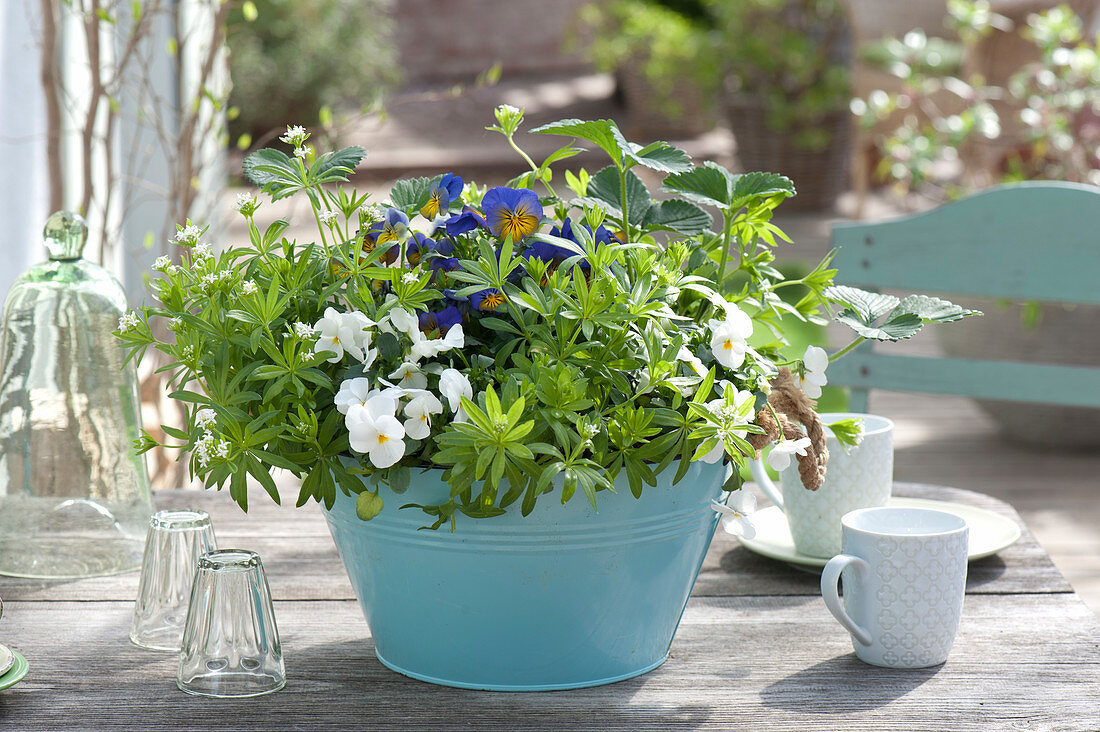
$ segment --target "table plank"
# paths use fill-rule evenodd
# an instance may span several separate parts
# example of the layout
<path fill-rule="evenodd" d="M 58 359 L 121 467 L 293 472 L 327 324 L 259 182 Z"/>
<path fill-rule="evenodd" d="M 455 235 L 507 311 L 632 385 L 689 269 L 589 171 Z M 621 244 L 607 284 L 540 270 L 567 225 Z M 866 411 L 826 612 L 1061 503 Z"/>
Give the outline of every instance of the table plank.
<path fill-rule="evenodd" d="M 692 598 L 666 664 L 648 675 L 609 686 L 568 692 L 503 694 L 454 690 L 417 682 L 386 670 L 374 657 L 369 631 L 355 602 L 276 602 L 288 673 L 287 687 L 277 694 L 248 700 L 213 700 L 187 696 L 174 687 L 174 656 L 136 648 L 126 641 L 131 605 L 121 602 L 10 602 L 1 637 L 31 660 L 31 672 L 19 685 L 0 693 L 0 730 L 93 730 L 159 728 L 178 730 L 328 729 L 587 729 L 620 730 L 659 729 L 880 730 L 886 728 L 916 732 L 926 730 L 1096 730 L 1100 724 L 1100 628 L 1095 617 L 1074 595 L 970 595 L 965 600 L 959 636 L 948 662 L 939 668 L 908 671 L 876 669 L 855 659 L 848 639 L 816 596 Z"/>

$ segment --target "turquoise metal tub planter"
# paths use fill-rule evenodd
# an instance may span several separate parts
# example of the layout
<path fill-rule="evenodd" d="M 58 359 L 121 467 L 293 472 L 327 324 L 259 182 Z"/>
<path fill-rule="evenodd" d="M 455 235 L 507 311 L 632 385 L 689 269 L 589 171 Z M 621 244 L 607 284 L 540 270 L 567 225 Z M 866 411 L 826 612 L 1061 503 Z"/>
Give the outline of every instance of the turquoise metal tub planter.
<path fill-rule="evenodd" d="M 727 470 L 723 465 L 695 462 L 681 482 L 671 486 L 672 468 L 635 500 L 623 478 L 614 492 L 600 492 L 598 513 L 580 494 L 564 506 L 553 500 L 541 500 L 527 518 L 516 512 L 484 521 L 459 517 L 457 530 L 417 531 L 427 518 L 418 510 L 397 508 L 407 503 L 439 503 L 449 492 L 436 470 L 414 474 L 413 485 L 403 496 L 388 495 L 382 513 L 366 523 L 355 516 L 355 498 L 338 494 L 335 506 L 324 513 L 370 627 L 379 660 L 389 668 L 416 679 L 454 687 L 507 691 L 557 690 L 600 685 L 630 678 L 654 669 L 664 661 L 719 519 L 710 502 L 719 498 Z"/>

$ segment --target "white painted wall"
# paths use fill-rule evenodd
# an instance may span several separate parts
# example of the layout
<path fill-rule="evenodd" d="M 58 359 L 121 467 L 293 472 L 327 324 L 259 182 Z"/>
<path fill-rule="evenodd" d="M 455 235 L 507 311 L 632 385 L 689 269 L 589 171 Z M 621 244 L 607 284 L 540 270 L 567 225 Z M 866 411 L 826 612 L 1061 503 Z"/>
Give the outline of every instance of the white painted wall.
<path fill-rule="evenodd" d="M 19 274 L 33 263 L 45 259 L 41 231 L 49 213 L 46 175 L 46 139 L 45 108 L 39 80 L 39 51 L 27 12 L 32 0 L 3 0 L 0 4 L 0 297 L 4 297 Z"/>

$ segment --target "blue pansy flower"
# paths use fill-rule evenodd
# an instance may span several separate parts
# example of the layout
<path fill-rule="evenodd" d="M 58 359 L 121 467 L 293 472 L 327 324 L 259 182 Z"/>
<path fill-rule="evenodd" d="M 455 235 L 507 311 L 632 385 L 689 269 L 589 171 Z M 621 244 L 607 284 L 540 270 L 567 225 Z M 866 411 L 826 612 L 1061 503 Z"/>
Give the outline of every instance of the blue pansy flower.
<path fill-rule="evenodd" d="M 365 253 L 371 253 L 378 244 L 393 239 L 382 239 L 386 232 L 386 226 L 385 222 L 380 221 L 374 223 L 364 234 L 364 238 L 362 248 Z M 399 249 L 398 245 L 390 245 L 380 256 L 377 260 L 385 264 L 391 264 L 396 261 L 399 254 Z"/>
<path fill-rule="evenodd" d="M 438 312 L 428 311 L 420 314 L 418 321 L 419 329 L 426 335 L 430 336 L 437 332 L 445 334 L 455 325 L 461 323 L 463 316 L 459 308 L 452 304 Z"/>
<path fill-rule="evenodd" d="M 517 242 L 535 232 L 542 220 L 543 210 L 536 193 L 529 189 L 513 189 L 506 187 L 491 188 L 485 195 L 481 203 L 485 216 L 486 224 L 492 234 L 500 238 L 511 237 L 512 241 Z"/>
<path fill-rule="evenodd" d="M 450 272 L 459 269 L 461 265 L 458 258 L 454 257 L 432 257 L 428 262 L 428 266 L 435 272 Z"/>
<path fill-rule="evenodd" d="M 447 173 L 431 184 L 428 202 L 420 209 L 420 213 L 427 219 L 432 220 L 442 212 L 447 212 L 451 203 L 458 200 L 461 195 L 465 182 L 459 177 L 451 173 Z"/>
<path fill-rule="evenodd" d="M 375 242 L 377 244 L 383 244 L 390 241 L 395 241 L 400 239 L 408 229 L 409 219 L 407 215 L 398 209 L 392 207 L 387 209 L 386 215 L 384 221 L 380 222 L 381 226 L 381 231 L 377 235 Z M 372 230 L 376 227 L 372 226 Z"/>
<path fill-rule="evenodd" d="M 474 293 L 470 297 L 470 303 L 473 308 L 480 311 L 493 311 L 505 303 L 505 298 L 503 294 L 499 289 L 491 288 Z"/>
<path fill-rule="evenodd" d="M 445 226 L 447 234 L 453 236 L 467 233 L 478 227 L 487 228 L 486 220 L 482 216 L 469 206 L 464 206 L 462 213 L 453 216 L 445 222 Z"/>
<path fill-rule="evenodd" d="M 568 257 L 579 256 L 572 250 L 546 241 L 535 241 L 525 251 L 526 256 L 538 258 L 548 263 L 553 267 L 560 266 Z M 566 217 L 560 228 L 556 226 L 550 230 L 550 235 L 570 240 L 580 245 L 573 231 L 573 225 L 570 218 Z M 592 236 L 597 246 L 612 243 L 612 234 L 601 224 Z M 584 272 L 590 271 L 590 265 L 586 258 L 582 257 L 578 262 Z M 591 228 L 585 223 L 584 228 L 591 233 Z"/>
<path fill-rule="evenodd" d="M 420 232 L 413 232 L 410 238 L 406 245 L 406 255 L 408 262 L 411 266 L 415 266 L 420 263 L 421 259 L 428 251 L 432 251 L 436 242 Z"/>

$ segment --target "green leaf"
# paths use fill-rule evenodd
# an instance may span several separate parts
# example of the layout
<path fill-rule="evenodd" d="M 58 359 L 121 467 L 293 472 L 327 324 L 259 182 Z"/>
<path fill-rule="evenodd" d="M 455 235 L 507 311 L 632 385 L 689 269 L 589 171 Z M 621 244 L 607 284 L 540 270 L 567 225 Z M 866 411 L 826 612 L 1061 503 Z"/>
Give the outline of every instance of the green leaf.
<path fill-rule="evenodd" d="M 662 186 L 662 190 L 680 195 L 692 201 L 705 205 L 712 205 L 724 209 L 728 208 L 733 196 L 733 177 L 725 168 L 708 160 L 704 165 L 685 172 L 666 177 Z"/>
<path fill-rule="evenodd" d="M 420 177 L 405 180 L 401 180 L 394 184 L 390 194 L 390 200 L 394 207 L 407 211 L 413 209 L 420 209 L 427 203 L 430 193 L 431 178 L 425 177 Z"/>
<path fill-rule="evenodd" d="M 337 151 L 326 153 L 320 157 L 314 167 L 315 183 L 326 183 L 340 181 L 346 181 L 354 172 L 358 164 L 366 156 L 367 151 L 359 146 L 351 146 Z"/>
<path fill-rule="evenodd" d="M 356 514 L 358 518 L 364 521 L 369 521 L 381 512 L 383 508 L 383 500 L 379 495 L 377 491 L 363 491 L 358 496 L 356 503 Z"/>
<path fill-rule="evenodd" d="M 612 159 L 617 167 L 622 165 L 625 153 L 629 150 L 629 145 L 614 121 L 608 120 L 599 120 L 585 121 L 578 119 L 566 119 L 540 126 L 531 130 L 534 134 L 551 134 L 574 137 L 586 140 L 595 144 L 606 152 Z"/>
<path fill-rule="evenodd" d="M 904 313 L 889 319 L 884 323 L 878 326 L 865 322 L 853 311 L 848 309 L 837 315 L 835 320 L 849 326 L 859 335 L 865 338 L 883 341 L 893 341 L 911 338 L 915 334 L 921 329 L 922 322 L 919 317 L 911 313 Z"/>
<path fill-rule="evenodd" d="M 892 311 L 900 303 L 899 299 L 891 295 L 871 292 L 848 286 L 832 286 L 825 289 L 823 294 L 826 299 L 843 305 L 852 310 L 864 325 L 870 325 L 879 318 Z"/>
<path fill-rule="evenodd" d="M 709 229 L 713 222 L 712 216 L 696 205 L 680 199 L 673 199 L 664 201 L 651 207 L 648 211 L 643 226 L 667 229 L 682 234 L 690 236 L 698 235 Z"/>
<path fill-rule="evenodd" d="M 298 172 L 291 160 L 286 154 L 278 150 L 270 148 L 264 148 L 253 153 L 245 158 L 242 167 L 244 173 L 252 182 L 261 187 L 273 182 L 286 182 L 288 177 L 292 180 L 296 180 Z M 284 174 L 280 175 L 278 170 L 285 170 Z"/>
<path fill-rule="evenodd" d="M 730 205 L 731 209 L 739 209 L 762 199 L 780 195 L 784 198 L 795 195 L 795 189 L 792 181 L 788 178 L 779 174 L 763 172 L 753 172 L 732 176 L 733 185 Z"/>
<path fill-rule="evenodd" d="M 943 323 L 956 321 L 969 316 L 983 314 L 979 311 L 967 309 L 948 301 L 938 298 L 924 295 L 914 294 L 902 299 L 895 310 L 894 313 L 911 313 L 919 317 L 925 322 L 932 322 Z"/>
<path fill-rule="evenodd" d="M 656 171 L 666 173 L 681 173 L 692 169 L 691 158 L 686 152 L 663 141 L 658 141 L 642 147 L 630 143 L 629 157 L 639 164 Z"/>
<path fill-rule="evenodd" d="M 614 209 L 613 215 L 620 216 L 623 197 L 619 173 L 613 166 L 607 166 L 592 177 L 588 187 L 589 196 L 610 205 Z M 649 193 L 644 184 L 632 171 L 625 174 L 627 215 L 630 222 L 637 224 L 643 221 L 652 204 Z"/>

